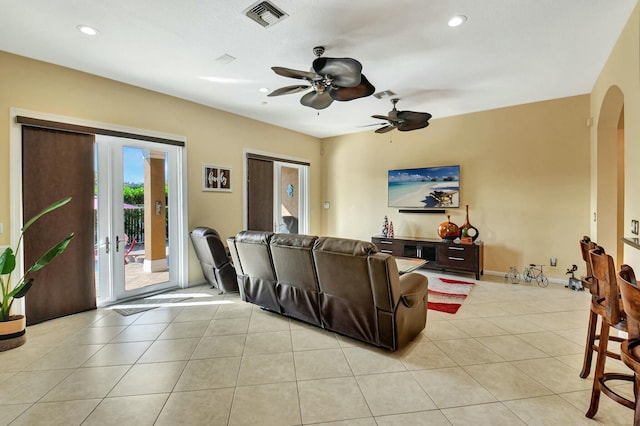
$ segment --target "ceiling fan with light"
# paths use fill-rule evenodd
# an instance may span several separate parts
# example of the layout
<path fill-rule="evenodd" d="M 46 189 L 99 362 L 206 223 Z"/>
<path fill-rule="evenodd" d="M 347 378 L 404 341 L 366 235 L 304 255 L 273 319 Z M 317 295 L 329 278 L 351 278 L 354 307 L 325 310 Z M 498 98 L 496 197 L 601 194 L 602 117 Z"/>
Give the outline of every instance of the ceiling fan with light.
<path fill-rule="evenodd" d="M 312 49 L 316 57 L 310 71 L 302 71 L 281 67 L 271 67 L 276 74 L 287 77 L 305 80 L 307 84 L 288 86 L 277 89 L 267 95 L 270 96 L 277 96 L 297 93 L 310 89 L 300 100 L 301 104 L 318 110 L 326 108 L 334 101 L 348 101 L 371 95 L 375 92 L 375 88 L 362 73 L 362 64 L 357 60 L 350 58 L 336 58 L 322 57 L 325 47 L 319 46 Z"/>
<path fill-rule="evenodd" d="M 431 119 L 432 115 L 425 112 L 401 111 L 397 111 L 396 105 L 399 100 L 397 97 L 391 100 L 394 108 L 389 112 L 387 116 L 381 115 L 372 115 L 372 118 L 383 120 L 386 120 L 388 124 L 385 124 L 381 127 L 375 130 L 376 133 L 385 133 L 397 128 L 400 131 L 410 131 L 420 129 L 428 126 L 429 124 L 428 120 Z"/>

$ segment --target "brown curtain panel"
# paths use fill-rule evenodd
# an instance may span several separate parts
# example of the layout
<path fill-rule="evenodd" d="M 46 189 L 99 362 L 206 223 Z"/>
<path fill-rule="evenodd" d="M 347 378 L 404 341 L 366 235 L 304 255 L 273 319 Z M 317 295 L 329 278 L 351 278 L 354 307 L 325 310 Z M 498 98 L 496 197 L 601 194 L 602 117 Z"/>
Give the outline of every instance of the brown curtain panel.
<path fill-rule="evenodd" d="M 262 159 L 248 158 L 248 182 L 247 186 L 248 214 L 248 230 L 272 231 L 274 226 L 273 213 L 273 207 L 274 199 L 273 190 L 274 180 L 273 161 Z"/>
<path fill-rule="evenodd" d="M 30 265 L 55 244 L 73 231 L 76 235 L 64 253 L 43 269 L 33 274 L 34 284 L 25 298 L 27 324 L 33 324 L 50 319 L 96 308 L 94 243 L 95 216 L 93 199 L 94 193 L 94 135 L 23 126 L 22 132 L 23 184 L 23 217 L 25 222 L 54 202 L 67 197 L 73 197 L 70 203 L 46 215 L 28 229 L 23 241 L 26 266 Z"/>

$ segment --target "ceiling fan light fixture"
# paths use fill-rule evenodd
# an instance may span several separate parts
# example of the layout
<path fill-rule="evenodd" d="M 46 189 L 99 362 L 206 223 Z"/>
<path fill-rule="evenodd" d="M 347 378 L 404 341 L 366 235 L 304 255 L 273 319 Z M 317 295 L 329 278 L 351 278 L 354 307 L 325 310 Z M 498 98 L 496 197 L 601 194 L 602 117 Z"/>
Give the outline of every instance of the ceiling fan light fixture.
<path fill-rule="evenodd" d="M 448 22 L 448 26 L 453 27 L 457 27 L 461 25 L 467 21 L 467 17 L 464 15 L 456 15 L 451 18 Z"/>
<path fill-rule="evenodd" d="M 270 68 L 280 76 L 305 80 L 306 84 L 282 87 L 271 92 L 268 96 L 277 96 L 295 93 L 306 90 L 312 89 L 299 100 L 302 105 L 316 109 L 325 109 L 334 101 L 349 101 L 371 95 L 375 92 L 375 88 L 362 73 L 362 63 L 352 58 L 329 58 L 320 56 L 324 51 L 323 46 L 318 46 L 313 49 L 316 58 L 313 62 L 311 71 L 303 71 L 276 66 Z"/>
<path fill-rule="evenodd" d="M 374 118 L 386 121 L 381 127 L 375 130 L 375 133 L 386 133 L 394 129 L 405 132 L 408 131 L 416 130 L 427 127 L 432 116 L 431 114 L 425 112 L 403 111 L 398 111 L 396 105 L 400 98 L 392 98 L 391 102 L 393 106 L 392 110 L 386 115 L 372 115 L 372 118 Z"/>

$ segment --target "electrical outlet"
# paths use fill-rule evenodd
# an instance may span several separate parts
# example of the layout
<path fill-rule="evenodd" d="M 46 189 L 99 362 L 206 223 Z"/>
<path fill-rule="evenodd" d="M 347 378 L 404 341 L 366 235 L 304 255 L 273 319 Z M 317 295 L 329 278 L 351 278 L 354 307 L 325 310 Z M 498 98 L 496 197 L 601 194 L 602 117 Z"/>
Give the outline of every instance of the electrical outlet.
<path fill-rule="evenodd" d="M 632 220 L 631 223 L 631 233 L 635 235 L 638 235 L 639 233 L 639 221 L 637 220 Z"/>

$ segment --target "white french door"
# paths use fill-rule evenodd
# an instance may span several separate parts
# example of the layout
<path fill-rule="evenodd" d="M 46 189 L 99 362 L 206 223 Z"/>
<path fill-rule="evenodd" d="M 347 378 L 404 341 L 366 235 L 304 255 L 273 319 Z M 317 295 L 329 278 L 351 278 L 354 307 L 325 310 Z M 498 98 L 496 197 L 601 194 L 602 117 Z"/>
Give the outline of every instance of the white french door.
<path fill-rule="evenodd" d="M 95 201 L 96 223 L 95 242 L 97 301 L 98 307 L 121 300 L 178 286 L 179 280 L 178 261 L 180 244 L 175 244 L 180 240 L 179 225 L 181 216 L 176 196 L 179 192 L 178 179 L 180 147 L 152 142 L 98 135 L 96 139 L 96 170 Z"/>
<path fill-rule="evenodd" d="M 308 217 L 308 166 L 299 164 L 284 162 L 274 161 L 274 232 L 283 233 L 308 234 L 309 230 Z"/>

